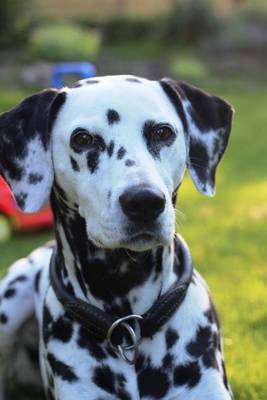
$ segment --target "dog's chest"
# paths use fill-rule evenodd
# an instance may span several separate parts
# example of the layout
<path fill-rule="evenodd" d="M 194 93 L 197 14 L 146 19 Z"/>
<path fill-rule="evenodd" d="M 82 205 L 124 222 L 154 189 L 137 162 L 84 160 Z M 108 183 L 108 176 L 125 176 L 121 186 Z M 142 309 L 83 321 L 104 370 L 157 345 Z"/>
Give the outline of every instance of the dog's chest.
<path fill-rule="evenodd" d="M 188 387 L 193 388 L 199 384 L 202 372 L 203 359 L 210 358 L 209 362 L 214 365 L 219 362 L 219 345 L 218 328 L 210 316 L 211 312 L 209 297 L 205 288 L 199 280 L 195 278 L 196 282 L 191 284 L 186 297 L 178 312 L 174 316 L 161 330 L 150 339 L 143 339 L 139 347 L 139 355 L 135 366 L 131 366 L 114 354 L 108 346 L 106 342 L 100 343 L 92 339 L 85 328 L 67 317 L 64 310 L 57 300 L 51 288 L 47 292 L 43 307 L 41 351 L 42 357 L 41 363 L 45 382 L 48 389 L 51 393 L 57 393 L 65 399 L 71 399 L 71 393 L 76 394 L 78 389 L 82 393 L 81 400 L 88 398 L 95 399 L 170 399 L 178 393 L 185 393 Z"/>

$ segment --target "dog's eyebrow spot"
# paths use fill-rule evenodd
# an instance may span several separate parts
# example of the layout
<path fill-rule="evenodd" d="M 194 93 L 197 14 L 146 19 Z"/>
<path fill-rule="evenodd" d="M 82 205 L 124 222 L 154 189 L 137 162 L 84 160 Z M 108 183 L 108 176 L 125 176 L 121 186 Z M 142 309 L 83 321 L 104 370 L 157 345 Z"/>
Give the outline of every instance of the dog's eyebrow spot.
<path fill-rule="evenodd" d="M 135 161 L 131 160 L 132 159 L 128 159 L 125 161 L 125 165 L 129 167 L 133 166 L 134 164 L 135 166 Z"/>
<path fill-rule="evenodd" d="M 111 157 L 113 155 L 114 149 L 114 141 L 111 141 L 108 146 L 107 149 L 108 156 Z"/>
<path fill-rule="evenodd" d="M 122 146 L 121 146 L 118 151 L 117 154 L 117 158 L 118 160 L 122 159 L 125 155 L 127 153 L 125 148 Z"/>
<path fill-rule="evenodd" d="M 132 78 L 128 77 L 130 78 L 126 78 L 126 81 L 136 83 L 142 83 L 142 81 L 136 78 Z"/>
<path fill-rule="evenodd" d="M 43 176 L 43 175 L 36 173 L 30 173 L 28 179 L 28 183 L 34 185 L 42 181 L 44 177 Z"/>
<path fill-rule="evenodd" d="M 120 117 L 119 113 L 115 110 L 114 109 L 110 109 L 108 110 L 106 115 L 107 115 L 108 124 L 111 125 L 115 123 L 118 123 L 120 121 Z"/>
<path fill-rule="evenodd" d="M 99 80 L 91 79 L 89 79 L 85 81 L 87 85 L 88 84 L 95 84 L 99 83 Z"/>
<path fill-rule="evenodd" d="M 111 197 L 111 191 L 109 189 L 107 196 L 108 199 L 112 198 Z"/>
<path fill-rule="evenodd" d="M 77 172 L 80 172 L 80 168 L 76 160 L 72 157 L 70 157 L 70 161 L 72 166 L 72 169 Z"/>

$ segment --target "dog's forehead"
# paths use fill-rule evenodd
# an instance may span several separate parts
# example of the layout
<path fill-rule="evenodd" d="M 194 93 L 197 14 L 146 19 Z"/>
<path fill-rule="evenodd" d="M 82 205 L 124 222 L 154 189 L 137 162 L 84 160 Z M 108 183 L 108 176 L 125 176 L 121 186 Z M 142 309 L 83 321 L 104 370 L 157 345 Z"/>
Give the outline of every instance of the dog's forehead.
<path fill-rule="evenodd" d="M 138 122 L 142 123 L 149 119 L 157 121 L 172 120 L 177 123 L 177 115 L 159 82 L 137 77 L 120 75 L 122 76 L 114 76 L 100 77 L 79 81 L 75 87 L 71 88 L 65 88 L 66 95 L 66 101 L 63 108 L 62 113 L 68 121 L 72 120 L 74 124 L 81 120 L 86 119 L 89 121 L 97 120 L 104 123 L 110 123 L 119 121 L 122 123 Z"/>

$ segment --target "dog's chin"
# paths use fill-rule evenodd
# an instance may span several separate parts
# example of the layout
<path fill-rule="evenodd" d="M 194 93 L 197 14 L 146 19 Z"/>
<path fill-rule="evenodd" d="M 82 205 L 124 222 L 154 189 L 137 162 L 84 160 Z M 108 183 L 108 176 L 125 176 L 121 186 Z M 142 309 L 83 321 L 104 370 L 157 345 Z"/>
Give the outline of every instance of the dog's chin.
<path fill-rule="evenodd" d="M 130 236 L 121 241 L 121 247 L 132 251 L 139 252 L 147 251 L 156 247 L 160 245 L 162 245 L 166 244 L 166 242 L 163 238 L 158 235 L 147 233 L 139 234 Z"/>
<path fill-rule="evenodd" d="M 126 237 L 115 239 L 114 237 L 112 238 L 99 239 L 90 234 L 88 236 L 90 240 L 96 247 L 104 249 L 116 249 L 121 248 L 136 252 L 142 252 L 150 250 L 158 246 L 164 246 L 169 244 L 171 238 L 167 237 L 166 238 L 160 235 L 149 233 L 141 233 L 134 235 L 130 235 Z"/>

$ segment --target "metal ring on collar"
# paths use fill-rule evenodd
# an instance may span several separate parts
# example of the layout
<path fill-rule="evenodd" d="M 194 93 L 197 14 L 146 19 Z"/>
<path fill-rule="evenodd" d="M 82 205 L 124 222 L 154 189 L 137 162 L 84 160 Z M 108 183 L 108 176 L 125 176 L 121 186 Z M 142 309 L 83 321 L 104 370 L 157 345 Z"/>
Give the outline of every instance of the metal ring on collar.
<path fill-rule="evenodd" d="M 133 328 L 127 323 L 125 321 L 133 320 L 138 321 L 143 319 L 143 317 L 139 315 L 129 315 L 125 317 L 120 318 L 113 322 L 109 329 L 107 333 L 107 340 L 112 350 L 121 356 L 122 359 L 131 365 L 135 364 L 138 354 L 138 346 L 141 340 L 140 334 L 139 339 Z M 128 345 L 123 344 L 119 345 L 114 345 L 112 342 L 112 336 L 115 330 L 119 326 L 123 327 L 128 333 L 132 343 Z M 133 350 L 133 357 L 129 358 L 125 352 Z"/>

